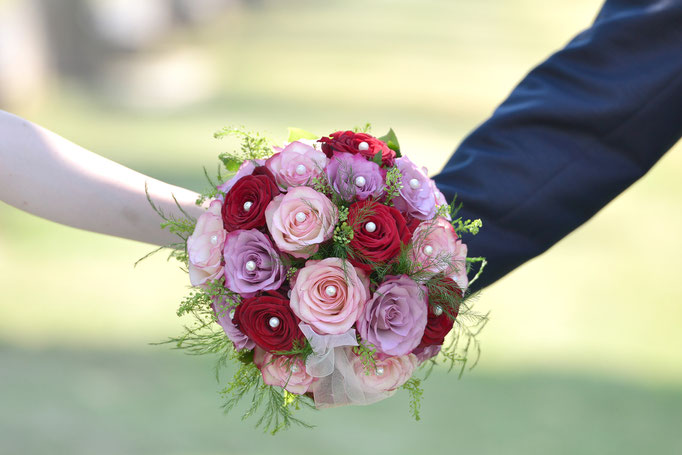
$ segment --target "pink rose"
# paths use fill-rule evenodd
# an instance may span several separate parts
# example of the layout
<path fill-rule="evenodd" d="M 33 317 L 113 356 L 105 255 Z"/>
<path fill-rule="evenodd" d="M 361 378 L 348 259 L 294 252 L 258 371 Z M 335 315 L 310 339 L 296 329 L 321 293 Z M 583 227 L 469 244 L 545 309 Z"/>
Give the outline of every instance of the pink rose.
<path fill-rule="evenodd" d="M 224 183 L 217 187 L 218 190 L 223 193 L 228 193 L 233 186 L 243 177 L 248 175 L 252 175 L 256 167 L 265 165 L 265 160 L 248 160 L 243 162 L 233 177 L 232 177 Z"/>
<path fill-rule="evenodd" d="M 313 179 L 322 173 L 327 164 L 328 160 L 325 154 L 311 146 L 298 141 L 290 143 L 279 152 L 275 154 L 266 161 L 265 166 L 273 173 L 280 188 L 285 191 L 290 187 L 307 185 L 311 184 Z"/>
<path fill-rule="evenodd" d="M 437 207 L 444 206 L 448 206 L 450 205 L 442 192 L 434 185 L 433 189 Z M 445 216 L 445 217 L 449 222 L 452 218 L 449 210 L 448 212 Z"/>
<path fill-rule="evenodd" d="M 467 247 L 459 238 L 450 222 L 442 217 L 438 217 L 433 220 L 422 222 L 413 233 L 411 257 L 412 261 L 419 264 L 417 268 L 435 273 L 442 273 L 454 280 L 464 292 L 468 285 L 468 278 L 466 272 L 466 265 Z"/>
<path fill-rule="evenodd" d="M 223 272 L 222 259 L 222 250 L 225 242 L 226 232 L 223 227 L 221 212 L 222 204 L 221 200 L 213 200 L 206 212 L 199 216 L 193 233 L 187 240 L 187 248 L 189 259 L 189 273 L 191 284 L 195 286 L 201 286 L 208 282 L 219 278 Z"/>
<path fill-rule="evenodd" d="M 282 387 L 291 393 L 301 395 L 307 392 L 315 378 L 307 374 L 304 363 L 300 357 L 277 356 L 270 353 L 266 353 L 260 366 L 264 384 L 268 385 Z"/>
<path fill-rule="evenodd" d="M 356 322 L 370 296 L 369 287 L 369 281 L 363 272 L 353 267 L 349 262 L 339 258 L 327 258 L 320 261 L 308 261 L 305 267 L 299 270 L 290 296 L 290 305 L 294 313 L 304 322 L 310 325 L 318 334 L 342 334 L 349 330 Z"/>
<path fill-rule="evenodd" d="M 374 371 L 367 371 L 360 357 L 350 354 L 352 366 L 356 375 L 367 389 L 377 392 L 389 392 L 395 390 L 409 380 L 418 365 L 418 358 L 413 354 L 409 354 L 401 356 L 387 357 L 383 359 L 376 359 L 376 367 Z"/>
<path fill-rule="evenodd" d="M 318 251 L 319 244 L 331 238 L 338 219 L 338 212 L 336 207 L 325 195 L 305 186 L 291 188 L 287 194 L 280 194 L 273 199 L 266 208 L 265 215 L 268 229 L 275 243 L 280 250 L 299 258 L 306 258 Z"/>

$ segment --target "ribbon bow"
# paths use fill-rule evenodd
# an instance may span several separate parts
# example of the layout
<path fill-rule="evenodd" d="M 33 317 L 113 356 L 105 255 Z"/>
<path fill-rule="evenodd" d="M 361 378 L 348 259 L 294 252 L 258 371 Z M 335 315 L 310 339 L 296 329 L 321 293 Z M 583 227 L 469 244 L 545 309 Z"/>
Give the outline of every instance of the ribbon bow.
<path fill-rule="evenodd" d="M 300 322 L 299 328 L 308 340 L 313 350 L 313 354 L 309 355 L 306 360 L 306 370 L 309 375 L 320 378 L 331 375 L 335 369 L 335 358 L 334 351 L 336 347 L 353 346 L 358 346 L 355 330 L 351 328 L 345 333 L 334 335 L 322 335 L 318 334 L 307 324 Z"/>

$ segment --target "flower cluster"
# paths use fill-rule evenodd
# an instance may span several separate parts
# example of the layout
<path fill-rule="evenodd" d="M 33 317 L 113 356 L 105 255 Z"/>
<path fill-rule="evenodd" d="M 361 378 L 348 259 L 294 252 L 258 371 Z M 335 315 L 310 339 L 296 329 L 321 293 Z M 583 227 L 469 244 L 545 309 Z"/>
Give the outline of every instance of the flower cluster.
<path fill-rule="evenodd" d="M 230 180 L 217 186 L 216 197 L 209 202 L 186 243 L 191 284 L 210 293 L 214 315 L 242 361 L 251 362 L 259 369 L 263 383 L 284 389 L 288 393 L 312 398 L 317 407 L 345 404 L 366 404 L 386 398 L 410 379 L 419 365 L 436 356 L 456 321 L 467 290 L 467 248 L 457 233 L 444 197 L 425 170 L 400 154 L 396 139 L 392 142 L 354 131 L 338 131 L 320 138 L 304 132 L 281 147 L 273 147 L 271 157 L 245 160 Z M 330 389 L 341 380 L 345 385 L 344 394 Z"/>

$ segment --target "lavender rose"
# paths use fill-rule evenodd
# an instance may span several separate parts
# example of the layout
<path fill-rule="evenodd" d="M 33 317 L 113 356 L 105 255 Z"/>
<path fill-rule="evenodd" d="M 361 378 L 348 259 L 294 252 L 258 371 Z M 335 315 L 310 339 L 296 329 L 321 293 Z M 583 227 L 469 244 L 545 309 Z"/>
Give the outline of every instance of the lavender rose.
<path fill-rule="evenodd" d="M 436 356 L 440 353 L 442 346 L 440 345 L 429 345 L 431 346 L 418 347 L 411 353 L 417 357 L 418 364 L 421 364 L 430 359 Z"/>
<path fill-rule="evenodd" d="M 220 300 L 215 299 L 212 304 L 213 309 L 217 317 L 217 321 L 224 331 L 227 336 L 234 344 L 236 350 L 240 350 L 245 349 L 250 350 L 256 347 L 255 342 L 237 328 L 232 321 L 235 311 L 236 303 L 223 298 Z"/>
<path fill-rule="evenodd" d="M 357 327 L 362 339 L 374 345 L 380 353 L 395 356 L 400 356 L 408 354 L 420 344 L 426 326 L 428 306 L 426 289 L 417 283 L 406 275 L 388 277 L 376 290 L 373 297 L 366 305 L 357 322 Z"/>
<path fill-rule="evenodd" d="M 224 274 L 227 288 L 244 297 L 252 297 L 259 291 L 279 289 L 286 278 L 286 269 L 268 237 L 256 229 L 249 230 L 239 230 L 231 232 L 227 235 L 223 252 L 225 260 Z"/>
<path fill-rule="evenodd" d="M 226 235 L 221 215 L 222 202 L 214 199 L 206 212 L 199 216 L 193 233 L 187 240 L 187 248 L 189 259 L 189 273 L 190 281 L 193 286 L 201 286 L 220 277 L 223 273 L 222 258 L 222 250 Z"/>
<path fill-rule="evenodd" d="M 243 177 L 248 175 L 252 175 L 256 167 L 265 165 L 265 160 L 248 160 L 243 163 L 237 171 L 235 175 L 227 181 L 221 185 L 216 188 L 223 193 L 228 193 L 233 186 Z"/>
<path fill-rule="evenodd" d="M 394 204 L 397 209 L 417 219 L 424 220 L 428 220 L 434 217 L 436 213 L 436 205 L 435 184 L 428 176 L 426 168 L 419 168 L 406 157 L 402 157 L 396 160 L 396 165 L 400 171 L 402 176 L 402 187 L 399 192 L 399 196 L 395 198 Z"/>
<path fill-rule="evenodd" d="M 345 201 L 364 200 L 370 197 L 378 198 L 383 195 L 385 190 L 384 179 L 386 171 L 380 168 L 375 162 L 369 161 L 359 154 L 355 154 L 335 152 L 326 169 L 327 176 L 330 184 L 336 193 L 338 193 Z"/>
<path fill-rule="evenodd" d="M 308 185 L 311 184 L 313 179 L 323 172 L 328 160 L 325 154 L 311 146 L 298 141 L 293 141 L 271 157 L 266 160 L 265 165 L 274 175 L 278 185 L 282 191 L 287 191 L 288 187 Z"/>

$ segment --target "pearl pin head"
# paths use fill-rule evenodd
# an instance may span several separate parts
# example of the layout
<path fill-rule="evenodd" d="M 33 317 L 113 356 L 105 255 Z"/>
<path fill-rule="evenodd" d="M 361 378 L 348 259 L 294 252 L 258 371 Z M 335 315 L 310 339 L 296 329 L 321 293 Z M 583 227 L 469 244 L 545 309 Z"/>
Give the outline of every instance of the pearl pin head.
<path fill-rule="evenodd" d="M 245 267 L 247 271 L 253 271 L 256 269 L 256 265 L 255 261 L 250 260 L 246 262 Z"/>
<path fill-rule="evenodd" d="M 384 368 L 382 366 L 378 366 L 377 368 L 376 366 L 376 375 L 379 376 L 383 375 L 384 373 Z"/>
<path fill-rule="evenodd" d="M 210 240 L 211 244 L 216 245 L 217 245 L 218 241 L 218 236 L 216 235 L 212 235 L 210 238 Z"/>
<path fill-rule="evenodd" d="M 369 145 L 368 143 L 363 141 L 358 144 L 358 150 L 362 151 L 366 151 L 369 150 Z"/>
<path fill-rule="evenodd" d="M 249 201 L 246 201 L 243 206 L 244 211 L 249 211 L 253 205 L 253 202 Z"/>
<path fill-rule="evenodd" d="M 280 325 L 280 321 L 279 318 L 275 317 L 271 317 L 268 322 L 270 327 L 272 328 L 276 328 Z"/>
<path fill-rule="evenodd" d="M 290 370 L 292 373 L 296 373 L 300 371 L 300 369 L 298 365 L 294 363 L 290 365 Z"/>
<path fill-rule="evenodd" d="M 331 285 L 325 288 L 325 293 L 327 296 L 334 297 L 337 293 L 337 289 L 335 286 Z"/>
<path fill-rule="evenodd" d="M 434 251 L 432 246 L 430 245 L 426 245 L 423 250 L 425 254 L 430 256 L 433 252 Z"/>
<path fill-rule="evenodd" d="M 361 176 L 357 176 L 359 177 L 356 177 L 354 182 L 357 187 L 362 187 L 366 184 L 366 180 L 365 177 Z"/>
<path fill-rule="evenodd" d="M 296 174 L 301 175 L 305 174 L 307 172 L 307 168 L 302 164 L 300 164 L 296 166 L 295 170 Z"/>
<path fill-rule="evenodd" d="M 443 314 L 443 307 L 440 305 L 435 305 L 433 309 L 433 311 L 434 315 L 439 316 Z"/>
<path fill-rule="evenodd" d="M 365 228 L 366 231 L 372 233 L 376 231 L 377 227 L 375 223 L 370 221 L 371 222 L 366 223 Z"/>
<path fill-rule="evenodd" d="M 418 179 L 414 178 L 409 180 L 409 186 L 413 189 L 419 189 L 421 185 Z"/>
<path fill-rule="evenodd" d="M 305 213 L 303 212 L 298 212 L 295 216 L 296 221 L 297 221 L 300 223 L 302 223 L 306 221 L 307 217 Z"/>

